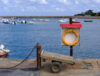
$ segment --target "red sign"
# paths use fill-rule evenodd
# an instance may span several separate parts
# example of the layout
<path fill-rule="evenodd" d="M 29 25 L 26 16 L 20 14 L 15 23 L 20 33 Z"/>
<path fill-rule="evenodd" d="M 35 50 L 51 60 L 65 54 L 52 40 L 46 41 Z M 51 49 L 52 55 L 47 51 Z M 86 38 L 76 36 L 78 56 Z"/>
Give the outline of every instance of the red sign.
<path fill-rule="evenodd" d="M 60 27 L 74 27 L 81 28 L 82 26 L 82 24 L 60 24 Z"/>

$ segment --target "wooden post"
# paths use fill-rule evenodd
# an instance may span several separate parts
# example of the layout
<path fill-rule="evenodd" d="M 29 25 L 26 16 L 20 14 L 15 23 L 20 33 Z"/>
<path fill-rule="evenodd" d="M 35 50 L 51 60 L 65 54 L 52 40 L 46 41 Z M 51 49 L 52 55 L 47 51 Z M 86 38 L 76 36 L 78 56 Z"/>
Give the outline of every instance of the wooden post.
<path fill-rule="evenodd" d="M 72 18 L 70 18 L 69 23 L 72 24 Z"/>
<path fill-rule="evenodd" d="M 73 46 L 70 46 L 70 56 L 73 56 Z M 72 18 L 70 18 L 69 23 L 72 24 Z"/>
<path fill-rule="evenodd" d="M 37 45 L 37 69 L 40 69 L 41 67 L 41 47 L 38 43 Z"/>

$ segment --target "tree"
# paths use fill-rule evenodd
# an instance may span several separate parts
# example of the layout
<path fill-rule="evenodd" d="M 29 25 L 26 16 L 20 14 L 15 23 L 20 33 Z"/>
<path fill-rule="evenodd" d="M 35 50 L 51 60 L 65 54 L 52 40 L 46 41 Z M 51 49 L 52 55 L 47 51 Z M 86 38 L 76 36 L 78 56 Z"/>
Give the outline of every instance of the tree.
<path fill-rule="evenodd" d="M 90 10 L 90 9 L 86 11 L 85 14 L 86 15 L 93 15 L 93 10 Z"/>
<path fill-rule="evenodd" d="M 100 12 L 92 12 L 94 11 L 90 9 L 85 12 L 80 13 L 75 15 L 76 16 L 87 16 L 85 15 L 94 16 L 100 16 Z"/>

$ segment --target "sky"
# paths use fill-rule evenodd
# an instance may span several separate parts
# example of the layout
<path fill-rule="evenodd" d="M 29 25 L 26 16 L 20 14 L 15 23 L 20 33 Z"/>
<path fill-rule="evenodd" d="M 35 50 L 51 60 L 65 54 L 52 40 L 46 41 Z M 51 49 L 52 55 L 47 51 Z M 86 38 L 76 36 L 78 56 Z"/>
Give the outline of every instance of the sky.
<path fill-rule="evenodd" d="M 83 12 L 89 9 L 91 9 L 95 12 L 99 12 L 100 10 L 100 0 L 0 0 L 0 16 L 73 16 L 75 14 Z"/>

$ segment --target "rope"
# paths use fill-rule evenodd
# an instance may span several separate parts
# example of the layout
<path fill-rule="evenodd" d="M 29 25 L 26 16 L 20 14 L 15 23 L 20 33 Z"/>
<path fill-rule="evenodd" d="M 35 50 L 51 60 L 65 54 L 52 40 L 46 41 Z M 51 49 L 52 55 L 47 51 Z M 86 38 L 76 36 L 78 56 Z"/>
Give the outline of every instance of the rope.
<path fill-rule="evenodd" d="M 38 42 L 32 49 L 29 53 L 25 58 L 24 60 L 23 60 L 19 63 L 13 66 L 6 68 L 0 68 L 1 69 L 11 69 L 16 67 L 20 65 L 26 61 L 30 56 L 33 52 L 38 44 Z"/>

